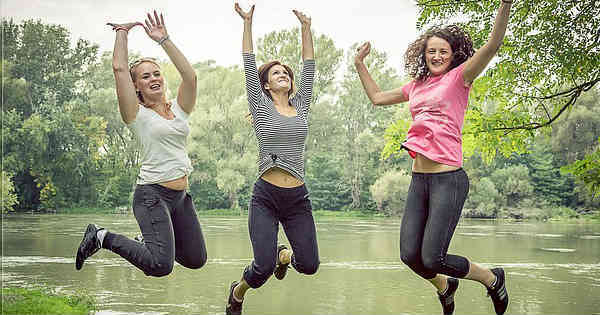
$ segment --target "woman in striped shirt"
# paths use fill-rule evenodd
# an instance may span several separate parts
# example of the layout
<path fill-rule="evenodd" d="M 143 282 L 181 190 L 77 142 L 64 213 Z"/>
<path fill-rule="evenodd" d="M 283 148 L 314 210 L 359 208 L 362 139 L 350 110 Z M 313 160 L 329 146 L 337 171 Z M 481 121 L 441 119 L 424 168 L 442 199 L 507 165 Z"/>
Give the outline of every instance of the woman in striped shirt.
<path fill-rule="evenodd" d="M 241 314 L 243 298 L 246 291 L 250 288 L 258 288 L 264 284 L 273 273 L 277 279 L 283 279 L 290 263 L 299 273 L 314 274 L 318 270 L 319 262 L 316 232 L 309 195 L 304 182 L 304 157 L 305 143 L 308 132 L 308 117 L 315 67 L 313 43 L 310 29 L 311 19 L 300 12 L 293 10 L 301 24 L 303 68 L 298 90 L 294 96 L 290 98 L 294 90 L 294 75 L 289 67 L 277 61 L 268 62 L 257 69 L 253 50 L 251 26 L 254 6 L 245 13 L 236 2 L 235 10 L 244 19 L 243 46 L 243 56 L 249 107 L 259 147 L 259 177 L 254 186 L 252 198 L 250 202 L 248 224 L 255 259 L 245 269 L 241 280 L 231 283 L 226 314 Z M 277 244 L 279 222 L 281 222 L 292 248 Z"/>

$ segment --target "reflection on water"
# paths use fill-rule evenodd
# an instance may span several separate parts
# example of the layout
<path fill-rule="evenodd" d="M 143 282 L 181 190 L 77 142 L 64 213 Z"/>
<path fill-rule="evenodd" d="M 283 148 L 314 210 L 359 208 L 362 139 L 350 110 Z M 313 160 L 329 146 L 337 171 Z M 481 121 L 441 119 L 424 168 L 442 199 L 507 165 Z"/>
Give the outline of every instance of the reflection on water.
<path fill-rule="evenodd" d="M 44 284 L 64 292 L 86 291 L 95 296 L 101 309 L 97 314 L 106 315 L 145 314 L 223 314 L 230 282 L 240 278 L 244 266 L 251 261 L 252 253 L 248 235 L 246 218 L 228 217 L 201 217 L 209 258 L 208 263 L 201 270 L 190 270 L 176 264 L 172 275 L 160 278 L 147 277 L 116 254 L 103 250 L 88 260 L 81 271 L 74 271 L 74 254 L 86 224 L 93 222 L 130 237 L 140 232 L 132 216 L 24 215 L 3 218 L 3 233 L 2 280 L 5 285 L 28 287 Z M 413 273 L 399 260 L 399 235 L 400 221 L 396 219 L 319 219 L 317 225 L 321 266 L 316 276 L 304 276 L 292 271 L 283 282 L 271 278 L 263 288 L 249 291 L 243 311 L 249 314 L 423 314 L 440 313 L 441 308 L 432 287 Z M 490 221 L 461 220 L 448 252 L 463 255 L 487 267 L 503 266 L 507 274 L 507 287 L 512 300 L 507 313 L 526 314 L 595 314 L 600 308 L 600 224 L 499 223 Z M 456 294 L 456 314 L 476 314 L 493 313 L 493 308 L 482 285 L 464 280 Z M 287 243 L 284 233 L 280 232 L 280 240 Z"/>

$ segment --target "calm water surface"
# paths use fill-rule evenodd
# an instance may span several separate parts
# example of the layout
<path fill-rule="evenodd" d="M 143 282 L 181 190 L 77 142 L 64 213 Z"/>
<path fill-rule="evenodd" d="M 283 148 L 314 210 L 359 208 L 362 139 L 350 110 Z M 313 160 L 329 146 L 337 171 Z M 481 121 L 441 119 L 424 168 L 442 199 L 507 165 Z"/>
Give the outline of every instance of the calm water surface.
<path fill-rule="evenodd" d="M 19 215 L 4 217 L 2 223 L 2 285 L 29 287 L 42 284 L 68 293 L 85 290 L 96 297 L 102 315 L 133 314 L 223 314 L 230 282 L 240 278 L 243 268 L 253 257 L 248 234 L 246 217 L 200 217 L 207 244 L 209 261 L 201 270 L 192 270 L 176 265 L 172 274 L 162 278 L 148 277 L 114 253 L 103 250 L 87 260 L 81 272 L 74 269 L 74 255 L 87 223 L 94 222 L 111 230 L 132 237 L 140 232 L 132 215 L 97 216 L 85 215 Z M 317 226 L 321 266 L 315 276 L 300 275 L 291 269 L 283 282 L 272 277 L 261 289 L 248 291 L 244 305 L 244 314 L 439 314 L 441 309 L 433 288 L 399 261 L 399 219 L 318 219 Z M 507 314 L 600 314 L 600 224 L 512 223 L 463 219 L 458 227 L 449 252 L 463 255 L 488 267 L 503 266 L 507 274 L 507 286 L 511 300 Z M 493 308 L 484 288 L 477 282 L 461 281 L 455 299 L 457 304 L 455 314 L 493 314 Z M 280 231 L 280 240 L 288 244 L 284 234 Z"/>

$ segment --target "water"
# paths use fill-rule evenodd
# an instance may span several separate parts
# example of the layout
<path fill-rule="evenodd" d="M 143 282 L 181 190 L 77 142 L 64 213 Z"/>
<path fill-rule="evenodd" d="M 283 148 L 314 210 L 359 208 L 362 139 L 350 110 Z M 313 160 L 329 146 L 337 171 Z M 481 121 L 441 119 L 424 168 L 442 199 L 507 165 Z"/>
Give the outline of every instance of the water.
<path fill-rule="evenodd" d="M 87 260 L 81 272 L 74 269 L 74 255 L 87 223 L 94 222 L 111 230 L 133 237 L 140 232 L 132 215 L 95 216 L 85 215 L 19 215 L 2 218 L 3 235 L 2 276 L 3 285 L 29 287 L 42 284 L 66 293 L 85 290 L 97 298 L 101 315 L 134 314 L 223 314 L 230 282 L 240 278 L 243 268 L 253 259 L 245 217 L 200 217 L 207 244 L 209 261 L 201 270 L 190 270 L 176 264 L 173 273 L 163 278 L 148 277 L 114 253 L 103 250 Z M 299 275 L 292 268 L 283 282 L 272 277 L 260 290 L 249 290 L 244 303 L 244 314 L 440 314 L 441 308 L 431 285 L 419 278 L 399 261 L 399 219 L 319 219 L 317 225 L 321 267 L 315 276 Z M 449 252 L 463 255 L 488 267 L 503 266 L 507 274 L 507 287 L 511 300 L 507 314 L 600 314 L 600 224 L 503 223 L 463 219 L 458 227 Z M 483 287 L 478 282 L 462 281 L 455 297 L 457 314 L 493 314 L 493 307 Z M 280 240 L 288 243 L 281 231 Z"/>

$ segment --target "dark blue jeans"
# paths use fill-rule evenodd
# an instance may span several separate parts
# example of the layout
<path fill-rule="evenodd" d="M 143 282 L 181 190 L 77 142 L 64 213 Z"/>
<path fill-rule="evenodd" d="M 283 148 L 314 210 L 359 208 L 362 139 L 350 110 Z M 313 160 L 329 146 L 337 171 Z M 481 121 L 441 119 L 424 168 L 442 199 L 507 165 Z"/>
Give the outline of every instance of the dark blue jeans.
<path fill-rule="evenodd" d="M 465 257 L 447 254 L 448 248 L 457 224 L 460 218 L 461 212 L 469 190 L 469 179 L 463 168 L 453 171 L 438 173 L 412 173 L 412 178 L 407 198 L 405 212 L 402 218 L 400 236 L 400 246 L 401 260 L 420 276 L 426 279 L 432 279 L 439 273 L 458 278 L 464 278 L 469 270 L 469 262 Z"/>
<path fill-rule="evenodd" d="M 249 232 L 254 254 L 254 259 L 250 265 L 245 268 L 243 277 L 250 287 L 257 288 L 263 285 L 274 272 L 277 258 L 277 240 L 279 223 L 280 221 L 294 253 L 291 258 L 291 264 L 298 272 L 310 275 L 316 273 L 320 263 L 319 259 L 316 232 L 309 195 L 305 185 L 293 188 L 284 188 L 273 185 L 259 178 L 254 186 L 252 198 L 249 205 L 249 215 L 248 220 Z"/>
<path fill-rule="evenodd" d="M 143 242 L 139 242 L 122 235 L 108 232 L 103 243 L 103 247 L 115 252 L 143 271 L 146 275 L 159 277 L 167 275 L 172 271 L 175 261 L 188 268 L 196 269 L 201 267 L 206 263 L 207 255 L 205 243 L 202 232 L 190 194 L 185 191 L 173 190 L 157 184 L 137 185 L 134 193 L 133 204 L 133 211 L 143 236 Z"/>

